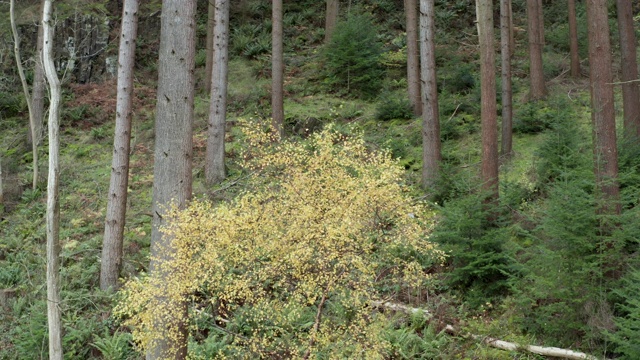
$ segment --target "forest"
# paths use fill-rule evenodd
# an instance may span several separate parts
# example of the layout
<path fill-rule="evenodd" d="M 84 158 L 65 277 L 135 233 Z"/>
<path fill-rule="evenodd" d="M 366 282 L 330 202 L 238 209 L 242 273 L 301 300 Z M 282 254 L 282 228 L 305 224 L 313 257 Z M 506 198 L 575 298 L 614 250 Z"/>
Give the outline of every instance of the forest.
<path fill-rule="evenodd" d="M 0 359 L 640 359 L 640 150 L 639 1 L 619 0 L 6 0 L 0 2 L 0 239 Z"/>

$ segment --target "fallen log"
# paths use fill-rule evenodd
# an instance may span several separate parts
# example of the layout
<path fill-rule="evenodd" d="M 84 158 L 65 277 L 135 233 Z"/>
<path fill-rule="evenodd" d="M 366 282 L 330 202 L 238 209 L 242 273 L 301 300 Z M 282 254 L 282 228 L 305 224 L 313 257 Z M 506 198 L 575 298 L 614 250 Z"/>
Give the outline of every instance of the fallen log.
<path fill-rule="evenodd" d="M 584 353 L 571 350 L 553 347 L 546 347 L 531 345 L 523 345 L 494 338 L 472 334 L 462 334 L 451 325 L 446 325 L 444 329 L 447 333 L 454 335 L 459 335 L 465 337 L 469 337 L 478 341 L 481 341 L 487 345 L 495 348 L 510 351 L 525 351 L 539 355 L 555 357 L 567 359 L 590 360 L 601 360 L 598 357 Z M 433 318 L 433 314 L 426 310 L 412 307 L 396 303 L 388 302 L 375 301 L 371 303 L 375 307 L 411 314 L 421 314 L 428 319 Z"/>

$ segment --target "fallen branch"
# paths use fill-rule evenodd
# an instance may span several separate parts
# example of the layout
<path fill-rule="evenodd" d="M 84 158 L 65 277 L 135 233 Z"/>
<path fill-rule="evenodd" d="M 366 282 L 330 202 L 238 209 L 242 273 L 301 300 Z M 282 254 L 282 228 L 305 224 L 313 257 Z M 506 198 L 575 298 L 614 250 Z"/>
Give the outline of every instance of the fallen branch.
<path fill-rule="evenodd" d="M 571 350 L 552 347 L 546 347 L 531 345 L 522 345 L 493 338 L 472 334 L 461 334 L 463 336 L 471 338 L 475 340 L 481 341 L 489 346 L 503 350 L 514 351 L 525 351 L 539 355 L 571 359 L 599 360 L 600 358 L 584 353 Z M 422 314 L 425 318 L 429 319 L 433 318 L 433 314 L 423 309 L 409 307 L 401 304 L 388 302 L 375 301 L 371 303 L 375 307 L 412 314 Z M 446 325 L 444 329 L 447 333 L 454 335 L 461 335 L 452 325 Z"/>

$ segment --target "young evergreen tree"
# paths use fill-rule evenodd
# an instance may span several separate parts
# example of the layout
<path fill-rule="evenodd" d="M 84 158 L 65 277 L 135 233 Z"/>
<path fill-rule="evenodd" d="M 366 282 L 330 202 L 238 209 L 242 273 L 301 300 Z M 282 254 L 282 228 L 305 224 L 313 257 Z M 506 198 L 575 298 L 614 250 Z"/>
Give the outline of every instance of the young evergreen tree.
<path fill-rule="evenodd" d="M 280 135 L 283 136 L 284 116 L 284 109 L 283 105 L 284 87 L 283 89 L 284 75 L 283 44 L 283 4 L 282 0 L 273 0 L 272 3 L 272 95 L 272 118 L 273 126 Z"/>
<path fill-rule="evenodd" d="M 420 115 L 422 112 L 421 89 L 420 82 L 420 64 L 418 34 L 418 8 L 416 0 L 404 0 L 406 20 L 407 52 L 407 71 L 408 95 L 415 115 Z"/>
<path fill-rule="evenodd" d="M 606 213 L 620 213 L 619 194 L 619 189 L 617 181 L 618 173 L 618 167 L 613 84 L 611 47 L 610 43 L 607 4 L 607 0 L 587 0 L 587 14 L 588 28 L 591 100 L 594 144 L 594 169 L 598 191 L 601 196 L 602 204 L 599 211 Z"/>
<path fill-rule="evenodd" d="M 118 62 L 116 116 L 116 124 L 110 182 L 101 261 L 100 288 L 104 290 L 117 288 L 119 273 L 122 265 L 123 249 L 123 242 L 128 184 L 130 142 L 131 132 L 133 93 L 133 78 L 138 21 L 138 0 L 125 0 L 123 6 Z"/>
<path fill-rule="evenodd" d="M 441 159 L 441 147 L 437 85 L 435 51 L 435 11 L 434 0 L 420 0 L 420 40 L 422 97 L 422 129 L 423 151 L 422 182 L 422 186 L 426 188 L 432 186 L 439 175 L 439 171 Z"/>
<path fill-rule="evenodd" d="M 160 230 L 165 223 L 165 217 L 171 206 L 183 209 L 191 197 L 192 189 L 192 156 L 193 152 L 192 139 L 194 87 L 196 12 L 196 0 L 163 0 L 158 68 L 158 81 L 155 130 L 154 172 L 153 195 L 153 224 L 151 238 L 151 258 L 150 271 L 152 275 L 161 278 L 169 276 L 164 265 L 172 256 L 167 250 L 174 239 Z M 147 353 L 147 359 L 185 359 L 187 342 L 185 325 L 186 303 L 171 313 L 160 311 L 154 312 L 153 322 L 155 327 L 162 329 L 174 329 L 175 336 L 162 338 L 152 344 Z M 170 300 L 162 297 L 156 301 L 162 304 Z"/>
<path fill-rule="evenodd" d="M 63 360 L 61 315 L 60 304 L 60 262 L 59 255 L 60 251 L 59 228 L 60 215 L 59 192 L 59 155 L 60 149 L 59 124 L 61 93 L 61 86 L 56 71 L 53 55 L 54 26 L 53 11 L 53 0 L 45 0 L 43 8 L 43 65 L 49 87 L 50 101 L 48 122 L 49 144 L 48 179 L 47 192 L 46 221 L 47 249 L 47 313 L 49 336 L 49 360 Z"/>
<path fill-rule="evenodd" d="M 636 48 L 636 40 L 633 16 L 632 2 L 625 0 L 616 0 L 619 35 L 620 41 L 621 65 L 621 76 L 623 100 L 624 128 L 625 137 L 640 138 L 640 82 L 638 82 L 638 68 Z"/>
<path fill-rule="evenodd" d="M 225 166 L 225 134 L 226 114 L 227 92 L 228 56 L 229 28 L 229 14 L 230 4 L 229 0 L 215 0 L 214 54 L 213 73 L 213 78 L 210 107 L 209 112 L 208 135 L 206 152 L 205 173 L 206 182 L 210 185 L 221 182 L 226 177 Z"/>
<path fill-rule="evenodd" d="M 498 199 L 498 155 L 497 132 L 497 114 L 495 68 L 494 32 L 493 27 L 493 5 L 491 0 L 476 0 L 477 22 L 479 38 L 480 52 L 481 76 L 481 102 L 482 154 L 481 177 L 483 184 L 483 188 L 487 192 L 490 202 Z"/>

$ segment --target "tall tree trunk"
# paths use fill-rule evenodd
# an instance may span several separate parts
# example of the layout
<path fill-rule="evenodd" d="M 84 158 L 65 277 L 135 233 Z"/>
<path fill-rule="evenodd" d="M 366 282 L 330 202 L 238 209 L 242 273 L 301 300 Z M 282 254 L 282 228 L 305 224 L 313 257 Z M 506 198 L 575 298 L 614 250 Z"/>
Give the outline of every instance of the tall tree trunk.
<path fill-rule="evenodd" d="M 568 0 L 568 17 L 570 40 L 570 48 L 571 70 L 571 76 L 575 78 L 579 78 L 581 74 L 578 42 L 577 21 L 575 4 L 575 0 Z"/>
<path fill-rule="evenodd" d="M 540 41 L 541 46 L 543 47 L 545 46 L 544 23 L 543 1 L 544 0 L 537 0 L 536 9 L 538 13 L 537 16 L 538 25 Z"/>
<path fill-rule="evenodd" d="M 119 273 L 121 268 L 123 253 L 123 239 L 125 220 L 128 183 L 130 142 L 131 132 L 133 92 L 133 74 L 137 33 L 138 13 L 138 0 L 124 0 L 119 50 L 118 87 L 116 110 L 116 123 L 110 183 L 101 261 L 100 288 L 105 291 L 110 288 L 117 289 Z"/>
<path fill-rule="evenodd" d="M 32 152 L 32 165 L 33 169 L 32 180 L 32 189 L 35 190 L 37 186 L 38 176 L 38 145 L 37 141 L 38 137 L 37 132 L 37 126 L 34 112 L 32 104 L 32 99 L 26 79 L 22 63 L 20 52 L 20 39 L 16 25 L 14 9 L 15 5 L 15 0 L 10 0 L 10 20 L 14 41 L 14 52 L 17 68 L 29 114 L 29 123 Z"/>
<path fill-rule="evenodd" d="M 618 171 L 615 120 L 614 95 L 612 81 L 612 61 L 607 12 L 607 0 L 587 0 L 587 10 L 590 74 L 592 114 L 594 146 L 594 169 L 597 185 L 603 201 L 599 212 L 610 213 L 620 213 L 620 206 L 618 202 L 619 190 L 617 181 Z"/>
<path fill-rule="evenodd" d="M 418 38 L 418 26 L 417 5 L 416 0 L 404 0 L 406 19 L 407 53 L 407 69 L 408 91 L 408 95 L 412 105 L 413 111 L 415 115 L 420 115 L 422 111 L 420 77 L 419 49 Z"/>
<path fill-rule="evenodd" d="M 511 67 L 511 56 L 512 52 L 510 38 L 510 14 L 509 9 L 511 5 L 511 0 L 500 0 L 501 52 L 501 70 L 502 92 L 502 131 L 501 154 L 506 157 L 510 156 L 512 152 L 512 119 L 513 115 L 512 106 L 512 90 Z"/>
<path fill-rule="evenodd" d="M 440 130 L 435 57 L 435 19 L 434 0 L 420 0 L 420 36 L 421 72 L 422 94 L 422 129 L 423 151 L 422 184 L 425 188 L 432 186 L 438 177 L 441 158 Z"/>
<path fill-rule="evenodd" d="M 540 12 L 538 9 L 538 0 L 527 0 L 528 30 L 529 49 L 530 61 L 530 96 L 532 100 L 536 100 L 544 98 L 546 95 L 546 88 L 544 78 L 542 55 L 542 50 L 540 22 L 539 18 Z"/>
<path fill-rule="evenodd" d="M 635 138 L 640 138 L 640 82 L 638 82 L 638 68 L 636 48 L 636 39 L 634 26 L 632 2 L 627 0 L 617 0 L 617 11 L 618 25 L 620 37 L 620 48 L 621 56 L 623 105 L 624 115 L 624 133 L 626 137 Z"/>
<path fill-rule="evenodd" d="M 284 73 L 283 50 L 283 5 L 282 0 L 273 0 L 272 3 L 272 117 L 273 127 L 282 138 L 283 134 L 284 114 L 283 101 L 283 90 Z"/>
<path fill-rule="evenodd" d="M 515 53 L 516 44 L 515 39 L 515 35 L 513 21 L 513 6 L 512 1 L 509 1 L 508 4 L 509 27 L 509 31 L 510 45 L 511 53 L 510 55 L 512 58 Z"/>
<path fill-rule="evenodd" d="M 215 9 L 214 0 L 207 0 L 208 6 L 207 28 L 206 43 L 206 52 L 205 75 L 205 90 L 208 95 L 211 91 L 212 82 L 212 78 L 214 51 L 214 39 L 215 13 Z"/>
<path fill-rule="evenodd" d="M 44 69 L 49 86 L 50 99 L 48 125 L 49 135 L 49 156 L 46 217 L 47 251 L 47 312 L 49 335 L 49 359 L 54 360 L 63 360 L 60 302 L 60 289 L 59 258 L 60 249 L 59 232 L 60 207 L 59 202 L 59 121 L 61 94 L 61 88 L 54 63 L 53 54 L 54 27 L 53 10 L 53 0 L 45 0 L 43 10 L 43 61 Z"/>
<path fill-rule="evenodd" d="M 45 76 L 42 62 L 43 40 L 43 27 L 39 23 L 38 28 L 35 62 L 33 79 L 32 98 L 33 117 L 35 122 L 35 130 L 29 132 L 29 137 L 32 138 L 32 132 L 36 135 L 36 139 L 31 139 L 31 141 L 35 141 L 38 146 L 40 145 L 44 134 L 43 134 L 45 95 Z M 40 15 L 42 15 L 42 4 L 41 2 Z"/>
<path fill-rule="evenodd" d="M 215 18 L 214 43 L 215 57 L 213 67 L 213 82 L 211 85 L 212 90 L 209 114 L 208 135 L 206 154 L 205 171 L 206 182 L 210 185 L 220 182 L 226 178 L 225 165 L 225 137 L 226 115 L 227 91 L 228 57 L 229 19 L 230 4 L 228 0 L 215 0 Z"/>
<path fill-rule="evenodd" d="M 325 31 L 325 43 L 328 43 L 331 38 L 337 22 L 339 11 L 339 0 L 326 0 L 326 8 Z"/>
<path fill-rule="evenodd" d="M 479 38 L 481 73 L 481 116 L 482 138 L 482 155 L 481 176 L 483 183 L 483 188 L 487 193 L 489 203 L 498 199 L 498 155 L 497 132 L 497 114 L 495 68 L 494 32 L 493 25 L 493 9 L 492 0 L 476 0 L 477 22 Z"/>
<path fill-rule="evenodd" d="M 160 265 L 172 256 L 168 251 L 171 247 L 174 238 L 161 232 L 169 205 L 184 208 L 192 194 L 192 160 L 193 148 L 192 141 L 194 86 L 195 28 L 196 0 L 163 0 L 158 70 L 158 80 L 155 135 L 153 199 L 153 222 L 151 242 L 151 275 L 163 280 L 169 276 Z M 186 313 L 186 304 L 173 304 L 168 296 L 156 300 L 165 311 L 175 305 L 170 314 L 158 311 L 152 321 L 155 326 L 165 329 L 172 335 L 153 343 L 151 348 L 147 350 L 147 359 L 163 359 L 168 357 L 183 360 L 186 356 L 187 334 L 185 321 Z"/>

